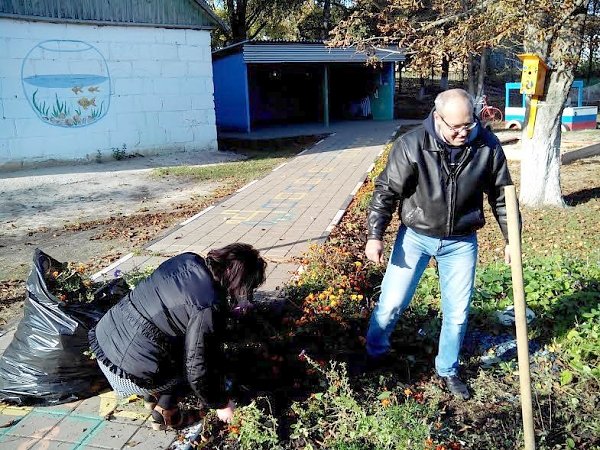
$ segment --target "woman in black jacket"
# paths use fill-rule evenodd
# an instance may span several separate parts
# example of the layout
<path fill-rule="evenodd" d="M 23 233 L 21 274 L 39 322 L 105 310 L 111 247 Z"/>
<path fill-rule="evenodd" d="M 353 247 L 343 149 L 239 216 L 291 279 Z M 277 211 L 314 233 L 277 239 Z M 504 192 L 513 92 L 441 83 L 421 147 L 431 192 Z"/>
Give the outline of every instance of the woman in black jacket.
<path fill-rule="evenodd" d="M 217 416 L 224 421 L 231 421 L 234 405 L 225 394 L 222 372 L 222 337 L 225 313 L 233 306 L 242 307 L 250 302 L 254 290 L 265 281 L 266 264 L 256 249 L 247 244 L 235 243 L 220 249 L 211 250 L 205 259 L 194 253 L 184 253 L 167 260 L 108 312 L 90 332 L 90 343 L 99 365 L 114 390 L 122 396 L 136 394 L 144 396 L 146 408 L 153 409 L 153 428 L 158 429 L 183 427 L 198 420 L 199 415 L 181 413 L 177 406 L 177 398 L 188 385 L 206 407 L 217 408 Z"/>

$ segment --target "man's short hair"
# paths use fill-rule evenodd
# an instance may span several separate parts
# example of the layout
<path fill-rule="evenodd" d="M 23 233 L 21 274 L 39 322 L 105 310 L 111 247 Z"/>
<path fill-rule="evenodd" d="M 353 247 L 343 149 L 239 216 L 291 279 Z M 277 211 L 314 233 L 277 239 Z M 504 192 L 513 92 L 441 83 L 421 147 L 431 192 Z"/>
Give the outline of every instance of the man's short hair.
<path fill-rule="evenodd" d="M 474 109 L 474 99 L 468 92 L 463 89 L 458 88 L 444 91 L 438 94 L 434 102 L 436 111 L 443 111 L 445 108 L 449 100 L 456 98 L 462 98 L 468 101 L 472 112 Z"/>

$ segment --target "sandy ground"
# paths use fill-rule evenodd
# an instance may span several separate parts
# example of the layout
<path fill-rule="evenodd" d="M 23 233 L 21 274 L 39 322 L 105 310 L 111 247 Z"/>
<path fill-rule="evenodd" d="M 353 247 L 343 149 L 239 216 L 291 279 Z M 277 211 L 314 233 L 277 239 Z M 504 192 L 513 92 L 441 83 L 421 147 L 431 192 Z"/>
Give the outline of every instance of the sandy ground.
<path fill-rule="evenodd" d="M 143 212 L 168 211 L 175 205 L 210 194 L 218 186 L 213 182 L 197 183 L 177 177 L 156 177 L 151 174 L 153 168 L 183 165 L 204 165 L 239 159 L 240 155 L 228 152 L 213 152 L 197 153 L 185 152 L 166 156 L 138 157 L 116 161 L 36 169 L 9 173 L 0 173 L 0 227 L 2 231 L 0 241 L 0 280 L 23 279 L 29 270 L 34 247 L 39 247 L 59 260 L 68 261 L 86 261 L 94 256 L 120 252 L 119 243 L 105 239 L 95 239 L 94 235 L 98 230 L 84 229 L 76 233 L 65 232 L 65 225 L 74 225 Z"/>
<path fill-rule="evenodd" d="M 212 187 L 210 183 L 200 184 L 175 177 L 171 179 L 155 177 L 151 173 L 153 168 L 183 165 L 197 165 L 210 164 L 239 159 L 239 155 L 228 152 L 207 152 L 203 153 L 180 153 L 168 156 L 138 157 L 111 162 L 76 165 L 4 173 L 0 172 L 0 195 L 2 199 L 0 210 L 0 227 L 20 233 L 36 230 L 42 227 L 58 227 L 68 223 L 79 222 L 124 214 L 129 214 L 142 210 L 154 210 L 167 207 L 171 204 L 209 193 Z"/>

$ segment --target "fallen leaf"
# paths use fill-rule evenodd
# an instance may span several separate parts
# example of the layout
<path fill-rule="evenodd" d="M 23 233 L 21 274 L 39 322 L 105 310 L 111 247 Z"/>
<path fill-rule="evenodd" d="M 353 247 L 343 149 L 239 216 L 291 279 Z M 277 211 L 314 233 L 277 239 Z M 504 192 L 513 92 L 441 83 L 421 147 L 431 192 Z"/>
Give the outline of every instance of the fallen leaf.
<path fill-rule="evenodd" d="M 5 424 L 0 425 L 0 428 L 7 428 L 12 426 L 19 422 L 22 419 L 13 419 L 8 422 L 4 423 Z"/>

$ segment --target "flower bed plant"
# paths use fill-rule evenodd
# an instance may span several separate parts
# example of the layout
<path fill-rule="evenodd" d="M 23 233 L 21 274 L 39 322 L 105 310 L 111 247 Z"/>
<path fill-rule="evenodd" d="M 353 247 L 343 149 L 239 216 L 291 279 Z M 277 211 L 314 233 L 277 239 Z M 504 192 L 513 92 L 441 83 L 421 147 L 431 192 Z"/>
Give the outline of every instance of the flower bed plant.
<path fill-rule="evenodd" d="M 64 263 L 60 263 L 53 261 L 44 275 L 47 287 L 52 294 L 62 302 L 66 304 L 79 303 L 89 303 L 95 300 L 95 293 L 103 284 L 92 281 L 90 277 L 85 274 L 86 268 L 84 265 L 71 262 Z"/>

